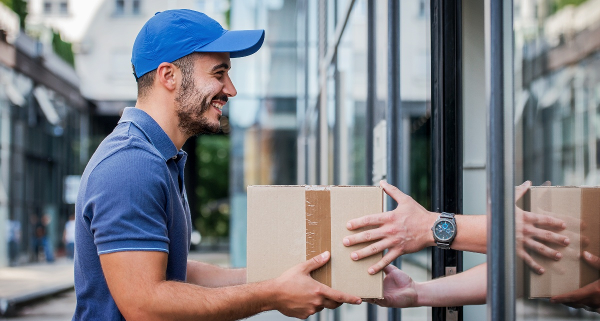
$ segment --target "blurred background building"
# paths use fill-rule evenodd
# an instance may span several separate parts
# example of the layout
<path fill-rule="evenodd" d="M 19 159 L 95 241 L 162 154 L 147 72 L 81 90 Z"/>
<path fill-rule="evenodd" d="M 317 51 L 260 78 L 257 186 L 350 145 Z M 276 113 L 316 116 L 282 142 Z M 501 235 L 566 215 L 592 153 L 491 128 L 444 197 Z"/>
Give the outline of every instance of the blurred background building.
<path fill-rule="evenodd" d="M 89 139 L 94 133 L 90 120 L 92 107 L 79 91 L 80 82 L 71 61 L 67 61 L 53 50 L 52 43 L 45 44 L 21 32 L 19 17 L 4 5 L 0 4 L 3 28 L 0 44 L 2 50 L 0 68 L 0 113 L 1 117 L 0 146 L 1 154 L 0 229 L 8 242 L 0 242 L 0 265 L 17 264 L 38 260 L 47 248 L 46 260 L 53 261 L 52 248 L 60 244 L 64 224 L 73 207 L 73 195 L 66 192 L 65 186 L 70 176 L 80 174 L 87 162 L 90 150 Z"/>

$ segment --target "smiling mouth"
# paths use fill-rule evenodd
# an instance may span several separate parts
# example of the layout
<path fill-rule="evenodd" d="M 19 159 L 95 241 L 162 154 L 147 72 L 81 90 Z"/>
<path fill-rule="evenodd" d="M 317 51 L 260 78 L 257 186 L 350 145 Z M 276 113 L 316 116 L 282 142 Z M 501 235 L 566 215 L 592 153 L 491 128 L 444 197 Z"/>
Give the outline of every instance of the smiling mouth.
<path fill-rule="evenodd" d="M 223 108 L 226 103 L 221 101 L 212 101 L 211 103 L 211 107 L 212 106 L 220 110 L 221 112 Z"/>

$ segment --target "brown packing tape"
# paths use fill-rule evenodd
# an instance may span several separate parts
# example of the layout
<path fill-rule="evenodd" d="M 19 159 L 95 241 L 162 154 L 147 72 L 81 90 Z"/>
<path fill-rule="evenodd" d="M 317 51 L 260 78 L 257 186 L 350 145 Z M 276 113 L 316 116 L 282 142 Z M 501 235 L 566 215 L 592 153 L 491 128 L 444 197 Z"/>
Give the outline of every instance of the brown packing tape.
<path fill-rule="evenodd" d="M 328 187 L 306 186 L 305 194 L 306 204 L 306 259 L 308 260 L 326 251 L 331 252 L 331 206 L 330 191 Z M 324 265 L 310 274 L 314 279 L 330 287 L 331 287 L 332 273 L 331 260 Z"/>

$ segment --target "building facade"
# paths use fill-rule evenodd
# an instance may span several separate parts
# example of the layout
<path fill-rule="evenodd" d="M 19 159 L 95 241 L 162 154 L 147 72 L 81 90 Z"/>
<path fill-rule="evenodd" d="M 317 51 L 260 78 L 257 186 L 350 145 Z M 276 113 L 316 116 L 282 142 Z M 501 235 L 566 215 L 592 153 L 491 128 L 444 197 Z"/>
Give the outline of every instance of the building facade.
<path fill-rule="evenodd" d="M 0 229 L 7 240 L 0 245 L 0 266 L 15 265 L 41 260 L 53 261 L 53 254 L 61 251 L 64 225 L 73 211 L 74 201 L 69 177 L 80 174 L 88 159 L 91 147 L 89 138 L 95 130 L 90 118 L 92 107 L 79 91 L 79 80 L 73 68 L 37 41 L 19 31 L 17 18 L 17 28 L 2 27 L 0 70 L 0 108 L 1 112 L 0 155 L 1 188 L 0 193 Z M 8 16 L 13 15 L 8 8 L 1 6 L 2 14 Z"/>

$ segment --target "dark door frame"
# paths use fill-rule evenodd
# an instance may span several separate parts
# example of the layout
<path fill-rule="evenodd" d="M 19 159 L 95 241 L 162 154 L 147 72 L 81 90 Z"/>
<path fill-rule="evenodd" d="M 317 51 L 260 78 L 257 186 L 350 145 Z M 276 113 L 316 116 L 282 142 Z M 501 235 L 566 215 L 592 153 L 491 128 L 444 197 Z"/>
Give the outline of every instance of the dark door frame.
<path fill-rule="evenodd" d="M 463 164 L 462 131 L 462 31 L 461 0 L 431 0 L 431 76 L 432 92 L 431 96 L 432 172 L 432 211 L 439 212 L 462 213 L 462 168 Z M 436 278 L 457 273 L 463 270 L 462 251 L 444 250 L 437 248 L 432 248 L 432 278 Z M 433 307 L 432 312 L 432 321 L 462 320 L 462 307 Z"/>

